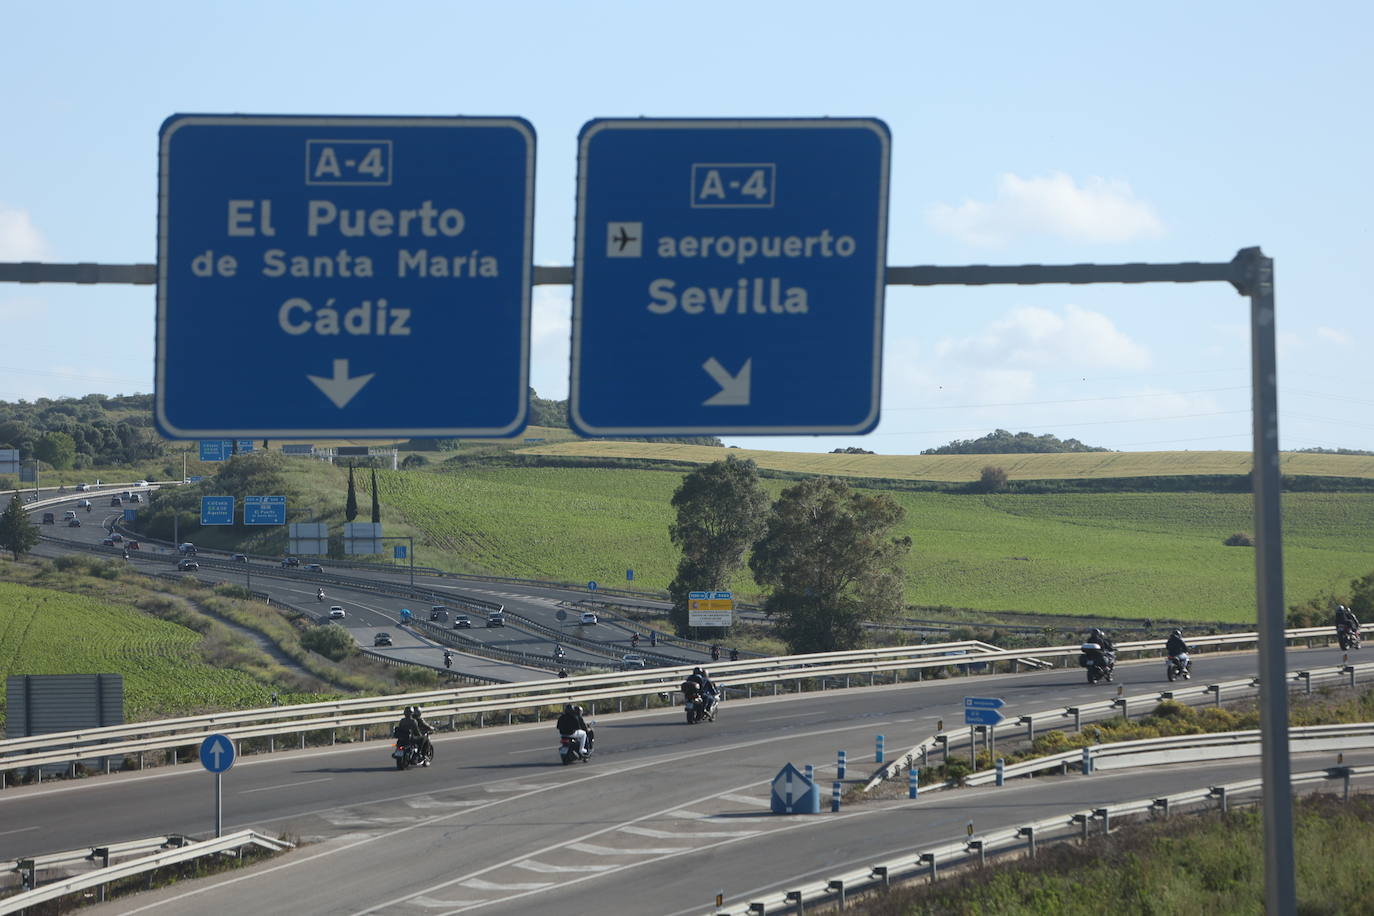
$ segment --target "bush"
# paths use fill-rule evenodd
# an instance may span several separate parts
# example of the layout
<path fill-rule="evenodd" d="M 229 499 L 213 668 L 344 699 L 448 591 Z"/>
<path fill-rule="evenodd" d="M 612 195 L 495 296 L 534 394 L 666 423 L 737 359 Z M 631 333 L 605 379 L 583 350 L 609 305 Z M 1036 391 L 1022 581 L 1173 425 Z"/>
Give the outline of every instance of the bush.
<path fill-rule="evenodd" d="M 1254 542 L 1252 535 L 1242 532 L 1236 532 L 1226 538 L 1223 542 L 1225 546 L 1231 546 L 1254 547 Z"/>
<path fill-rule="evenodd" d="M 1007 488 L 1008 480 L 1007 472 L 999 466 L 985 466 L 981 471 L 979 483 L 980 490 L 990 493 L 1001 492 Z"/>
<path fill-rule="evenodd" d="M 351 634 L 343 627 L 336 624 L 328 624 L 307 631 L 301 635 L 300 642 L 306 648 L 337 662 L 349 657 L 356 652 L 356 644 Z"/>

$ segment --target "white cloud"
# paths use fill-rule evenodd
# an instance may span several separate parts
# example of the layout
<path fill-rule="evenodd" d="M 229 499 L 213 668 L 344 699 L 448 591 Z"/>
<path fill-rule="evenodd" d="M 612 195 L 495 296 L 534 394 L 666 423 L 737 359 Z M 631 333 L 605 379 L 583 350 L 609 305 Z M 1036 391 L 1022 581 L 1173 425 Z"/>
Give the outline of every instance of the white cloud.
<path fill-rule="evenodd" d="M 1007 172 L 999 176 L 996 197 L 988 202 L 968 200 L 959 205 L 937 204 L 928 211 L 928 219 L 935 230 L 976 246 L 998 246 L 1023 236 L 1050 235 L 1081 242 L 1120 242 L 1163 235 L 1163 225 L 1151 204 L 1137 198 L 1127 182 L 1091 176 L 1080 186 L 1071 176 L 1057 172 L 1046 177 L 1023 178 Z"/>
<path fill-rule="evenodd" d="M 1149 367 L 1151 360 L 1148 350 L 1117 329 L 1107 316 L 1069 304 L 1060 314 L 1040 307 L 1023 307 L 994 322 L 981 334 L 964 338 L 942 340 L 936 348 L 938 358 L 988 370 L 1055 368 L 1059 370 L 1084 368 L 1141 369 Z"/>
<path fill-rule="evenodd" d="M 1350 347 L 1353 343 L 1353 338 L 1348 332 L 1338 329 L 1322 326 L 1315 329 L 1315 334 L 1320 340 L 1344 347 Z"/>
<path fill-rule="evenodd" d="M 532 299 L 531 334 L 531 384 L 542 398 L 559 399 L 568 397 L 571 315 L 571 289 L 566 286 L 546 286 L 535 286 Z"/>
<path fill-rule="evenodd" d="M 32 221 L 27 211 L 12 209 L 0 205 L 0 260 L 11 261 L 33 261 L 46 259 L 50 250 L 45 238 Z"/>

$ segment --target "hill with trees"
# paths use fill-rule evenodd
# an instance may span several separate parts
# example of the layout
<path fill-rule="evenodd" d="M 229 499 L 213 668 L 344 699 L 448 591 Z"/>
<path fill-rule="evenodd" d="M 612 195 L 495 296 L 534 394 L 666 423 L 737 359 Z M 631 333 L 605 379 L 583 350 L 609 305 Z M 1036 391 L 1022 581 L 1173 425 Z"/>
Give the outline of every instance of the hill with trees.
<path fill-rule="evenodd" d="M 1108 448 L 1089 446 L 1076 439 L 1062 440 L 1052 434 L 1034 435 L 1028 432 L 1011 433 L 1003 429 L 996 429 L 992 433 L 975 440 L 955 440 L 944 446 L 922 451 L 921 455 L 1046 453 L 1087 452 L 1108 452 Z"/>

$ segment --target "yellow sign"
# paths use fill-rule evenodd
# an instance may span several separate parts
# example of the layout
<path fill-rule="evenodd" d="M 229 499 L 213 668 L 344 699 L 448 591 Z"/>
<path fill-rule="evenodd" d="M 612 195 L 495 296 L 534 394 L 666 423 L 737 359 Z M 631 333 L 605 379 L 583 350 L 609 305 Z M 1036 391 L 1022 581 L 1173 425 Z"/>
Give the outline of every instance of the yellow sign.
<path fill-rule="evenodd" d="M 733 600 L 727 599 L 689 599 L 689 610 L 712 611 L 732 611 L 734 608 Z"/>

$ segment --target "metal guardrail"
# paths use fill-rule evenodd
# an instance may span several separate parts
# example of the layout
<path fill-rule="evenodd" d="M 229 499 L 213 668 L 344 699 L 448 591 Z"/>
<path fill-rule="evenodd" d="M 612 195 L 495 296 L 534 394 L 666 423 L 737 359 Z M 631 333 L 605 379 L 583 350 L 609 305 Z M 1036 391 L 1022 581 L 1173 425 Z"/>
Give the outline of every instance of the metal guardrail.
<path fill-rule="evenodd" d="M 1219 705 L 1223 692 L 1230 695 L 1236 691 L 1255 691 L 1258 687 L 1258 678 L 1252 677 L 1205 685 L 1199 684 L 1130 697 L 1122 696 L 1105 700 L 1008 717 L 1002 723 L 991 727 L 993 741 L 1003 732 L 1013 733 L 1025 727 L 1029 738 L 1033 739 L 1037 723 L 1071 718 L 1079 729 L 1084 719 L 1099 714 L 1120 712 L 1125 716 L 1132 707 L 1139 708 L 1142 703 L 1152 707 L 1164 700 L 1184 700 L 1204 697 L 1211 693 Z M 930 753 L 939 747 L 947 756 L 949 747 L 966 745 L 967 729 L 930 735 L 876 770 L 864 788 L 866 792 L 900 772 L 904 766 L 911 766 L 919 757 L 927 766 Z M 1312 670 L 1288 671 L 1290 685 L 1302 682 L 1309 692 L 1314 682 L 1348 677 L 1352 686 L 1360 673 L 1374 673 L 1374 662 L 1360 665 L 1344 665 Z"/>
<path fill-rule="evenodd" d="M 169 850 L 110 866 L 0 899 L 0 914 L 13 914 L 42 903 L 90 888 L 102 887 L 101 900 L 104 896 L 103 887 L 109 883 L 163 867 L 189 861 L 209 855 L 238 851 L 247 846 L 256 846 L 274 852 L 294 847 L 292 843 L 263 835 L 252 830 L 244 830 L 222 837 L 188 844 Z"/>
<path fill-rule="evenodd" d="M 714 910 L 715 916 L 752 916 L 756 914 L 799 912 L 808 904 L 838 904 L 842 910 L 846 894 L 889 886 L 892 882 L 923 877 L 937 880 L 940 869 L 975 860 L 984 861 L 988 854 L 1024 850 L 1034 858 L 1039 841 L 1079 836 L 1087 841 L 1092 824 L 1100 824 L 1103 835 L 1109 831 L 1112 818 L 1156 812 L 1166 816 L 1181 805 L 1216 803 L 1223 812 L 1235 797 L 1256 793 L 1262 789 L 1262 779 L 1250 779 L 1152 798 L 1144 798 L 1062 814 L 1019 826 L 975 835 L 969 838 L 929 847 L 915 845 L 910 853 L 831 877 L 798 883 L 791 889 Z M 1342 779 L 1348 796 L 1351 780 L 1374 776 L 1374 766 L 1338 766 L 1292 774 L 1293 786 Z"/>

